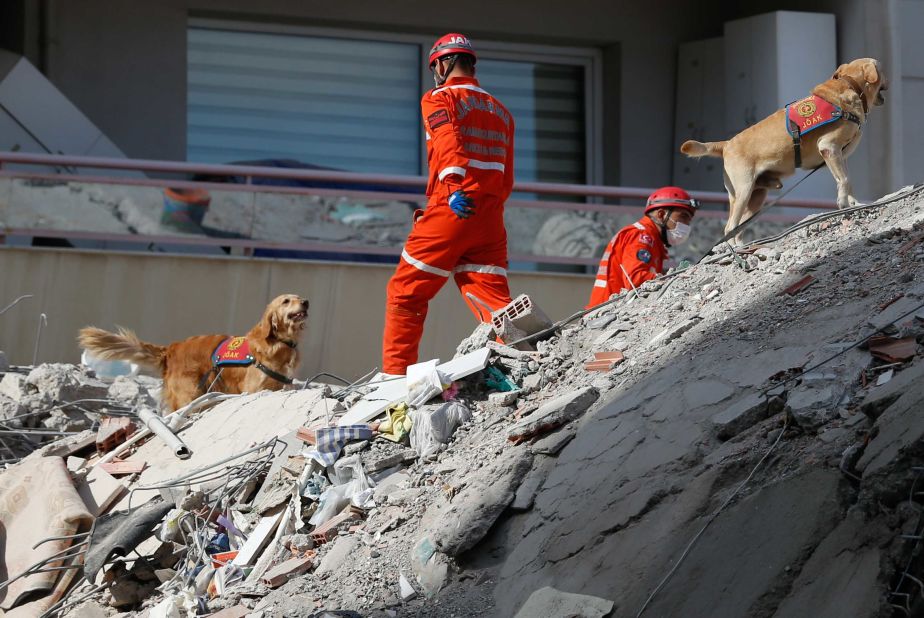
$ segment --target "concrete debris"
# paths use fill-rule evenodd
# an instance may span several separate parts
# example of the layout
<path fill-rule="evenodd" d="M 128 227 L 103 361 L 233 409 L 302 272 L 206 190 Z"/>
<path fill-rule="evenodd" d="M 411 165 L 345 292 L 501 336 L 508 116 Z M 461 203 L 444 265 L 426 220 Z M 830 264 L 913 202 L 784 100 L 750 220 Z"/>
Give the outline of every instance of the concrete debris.
<path fill-rule="evenodd" d="M 598 391 L 592 387 L 585 388 L 567 393 L 542 405 L 535 412 L 507 429 L 507 438 L 515 443 L 563 425 L 581 416 L 599 397 Z"/>
<path fill-rule="evenodd" d="M 407 385 L 402 380 L 352 387 L 334 397 L 326 387 L 236 396 L 190 416 L 181 434 L 194 456 L 180 462 L 158 441 L 140 442 L 103 467 L 94 446 L 102 418 L 125 418 L 157 398 L 157 382 L 139 375 L 101 382 L 85 369 L 63 365 L 11 369 L 0 375 L 0 412 L 16 430 L 86 429 L 74 436 L 2 436 L 0 486 L 21 466 L 45 457 L 75 458 L 59 472 L 81 485 L 114 466 L 148 464 L 140 473 L 119 477 L 131 491 L 114 509 L 149 504 L 163 492 L 170 510 L 138 550 L 138 566 L 108 558 L 99 569 L 115 587 L 86 601 L 160 616 L 245 610 L 257 615 L 463 616 L 635 615 L 647 601 L 646 616 L 888 616 L 894 604 L 922 602 L 916 580 L 924 579 L 914 540 L 922 533 L 914 491 L 924 482 L 924 425 L 920 421 L 924 364 L 917 355 L 924 260 L 917 258 L 924 225 L 907 215 L 924 208 L 921 197 L 849 215 L 848 224 L 814 224 L 797 233 L 754 251 L 743 271 L 731 255 L 716 256 L 650 284 L 555 331 L 524 296 L 501 317 L 505 329 L 550 331 L 526 351 L 494 343 L 494 326 L 481 326 L 444 368 L 452 384 L 435 403 L 408 409 L 410 435 L 376 433 L 388 407 L 407 401 Z M 328 427 L 364 424 L 369 435 L 349 440 L 329 464 L 312 460 L 295 430 Z M 415 435 L 438 410 L 459 406 L 468 410 L 422 450 Z M 778 292 L 806 275 L 814 281 L 791 295 Z M 879 329 L 889 338 L 854 346 Z M 608 363 L 604 371 L 586 371 L 589 359 Z M 667 572 L 677 573 L 648 600 Z M 704 528 L 697 541 L 681 558 L 681 550 Z M 339 495 L 333 509 L 323 495 Z"/>
<path fill-rule="evenodd" d="M 527 600 L 513 618 L 562 618 L 576 616 L 583 618 L 602 618 L 610 614 L 614 606 L 614 602 L 603 598 L 588 595 L 567 593 L 548 586 L 535 591 Z"/>

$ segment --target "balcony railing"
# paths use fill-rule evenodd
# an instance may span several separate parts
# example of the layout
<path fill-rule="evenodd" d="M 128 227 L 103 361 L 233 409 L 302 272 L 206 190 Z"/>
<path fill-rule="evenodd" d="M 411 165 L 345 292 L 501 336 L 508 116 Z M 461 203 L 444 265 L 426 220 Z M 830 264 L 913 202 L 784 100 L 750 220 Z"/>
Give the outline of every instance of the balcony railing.
<path fill-rule="evenodd" d="M 128 159 L 111 159 L 7 152 L 0 153 L 0 238 L 59 238 L 80 246 L 157 248 L 162 251 L 189 251 L 370 261 L 397 257 L 411 225 L 411 212 L 425 203 L 425 178 L 317 170 Z M 616 230 L 641 216 L 639 206 L 653 189 L 647 188 L 520 182 L 505 209 L 512 263 L 575 265 L 596 265 L 600 250 Z M 692 255 L 719 236 L 727 213 L 725 193 L 693 191 L 692 195 L 708 206 L 698 215 L 691 242 L 684 246 Z M 781 227 L 813 211 L 836 208 L 834 202 L 784 198 L 776 209 L 761 218 L 761 225 Z M 259 180 L 292 181 L 321 186 L 283 186 L 260 184 Z"/>

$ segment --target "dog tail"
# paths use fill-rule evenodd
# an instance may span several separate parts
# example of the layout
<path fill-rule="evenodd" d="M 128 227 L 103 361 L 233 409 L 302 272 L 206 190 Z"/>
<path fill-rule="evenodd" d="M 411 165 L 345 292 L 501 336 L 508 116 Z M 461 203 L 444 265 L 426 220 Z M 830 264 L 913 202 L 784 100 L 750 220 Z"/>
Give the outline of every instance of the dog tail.
<path fill-rule="evenodd" d="M 117 333 L 112 333 L 96 327 L 85 327 L 79 331 L 78 340 L 79 345 L 95 356 L 103 360 L 116 360 L 129 361 L 163 373 L 166 367 L 166 347 L 141 341 L 133 331 L 120 327 Z"/>
<path fill-rule="evenodd" d="M 693 140 L 688 140 L 681 145 L 680 151 L 687 156 L 696 158 L 704 156 L 718 157 L 722 158 L 727 141 L 713 142 L 700 142 Z"/>

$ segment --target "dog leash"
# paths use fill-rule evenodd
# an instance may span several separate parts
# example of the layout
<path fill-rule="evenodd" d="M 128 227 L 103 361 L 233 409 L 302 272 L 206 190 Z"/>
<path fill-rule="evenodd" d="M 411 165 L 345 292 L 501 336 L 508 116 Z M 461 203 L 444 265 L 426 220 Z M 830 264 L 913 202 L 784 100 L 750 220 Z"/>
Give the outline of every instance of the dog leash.
<path fill-rule="evenodd" d="M 826 164 L 822 163 L 812 169 L 793 185 L 770 202 L 763 205 L 754 215 L 747 219 L 725 234 L 708 249 L 696 262 L 698 265 L 704 259 L 710 255 L 715 247 L 726 243 L 752 223 L 766 210 L 775 205 L 804 181 L 822 167 Z"/>

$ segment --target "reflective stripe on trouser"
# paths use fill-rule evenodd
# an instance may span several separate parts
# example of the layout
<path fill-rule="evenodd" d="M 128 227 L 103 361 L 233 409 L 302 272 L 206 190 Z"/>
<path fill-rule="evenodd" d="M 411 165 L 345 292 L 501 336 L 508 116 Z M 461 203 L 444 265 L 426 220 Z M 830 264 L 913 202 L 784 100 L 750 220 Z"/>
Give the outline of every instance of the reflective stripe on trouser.
<path fill-rule="evenodd" d="M 383 342 L 383 373 L 404 374 L 408 365 L 416 363 L 429 301 L 436 295 L 451 274 L 464 298 L 477 319 L 486 321 L 491 319 L 486 309 L 473 304 L 464 296 L 468 291 L 493 310 L 499 309 L 511 301 L 506 275 L 507 258 L 506 233 L 504 229 L 502 205 L 475 196 L 475 213 L 467 220 L 458 219 L 444 202 L 430 205 L 414 226 L 406 242 L 402 258 L 388 284 Z"/>

